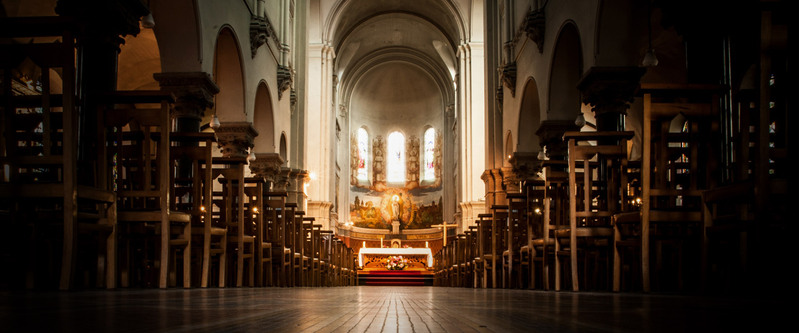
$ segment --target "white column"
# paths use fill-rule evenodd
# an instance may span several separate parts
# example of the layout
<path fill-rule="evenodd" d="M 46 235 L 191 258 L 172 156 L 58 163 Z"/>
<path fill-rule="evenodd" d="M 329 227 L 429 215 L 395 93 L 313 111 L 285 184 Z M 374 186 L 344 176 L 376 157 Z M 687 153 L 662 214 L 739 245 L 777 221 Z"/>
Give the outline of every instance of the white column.
<path fill-rule="evenodd" d="M 483 43 L 479 42 L 463 43 L 459 48 L 460 72 L 459 87 L 460 91 L 459 98 L 460 106 L 459 123 L 461 136 L 460 159 L 461 186 L 460 205 L 465 226 L 471 224 L 478 213 L 484 211 L 485 184 L 480 177 L 485 169 L 486 149 L 486 118 L 484 73 L 485 65 Z"/>
<path fill-rule="evenodd" d="M 331 87 L 333 60 L 335 56 L 332 48 L 326 44 L 317 43 L 308 46 L 308 61 L 308 94 L 307 115 L 305 120 L 306 136 L 305 162 L 310 178 L 307 190 L 308 200 L 308 208 L 306 212 L 324 225 L 328 223 L 332 189 L 335 175 L 332 163 L 333 159 L 334 131 L 333 125 L 334 113 L 331 107 L 332 100 Z M 327 212 L 322 208 L 328 207 Z"/>

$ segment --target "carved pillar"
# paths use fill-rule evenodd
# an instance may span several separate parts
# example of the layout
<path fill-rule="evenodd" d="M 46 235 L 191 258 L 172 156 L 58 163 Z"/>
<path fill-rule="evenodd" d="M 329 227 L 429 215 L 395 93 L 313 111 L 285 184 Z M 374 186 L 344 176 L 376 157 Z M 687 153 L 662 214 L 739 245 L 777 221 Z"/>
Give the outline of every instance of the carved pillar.
<path fill-rule="evenodd" d="M 485 203 L 487 210 L 493 205 L 502 205 L 506 203 L 505 198 L 505 193 L 503 187 L 503 175 L 500 169 L 486 169 L 481 176 L 481 178 L 485 184 L 486 191 L 485 198 Z"/>
<path fill-rule="evenodd" d="M 515 152 L 509 160 L 511 166 L 508 171 L 509 176 L 505 178 L 512 177 L 512 181 L 515 181 L 516 190 L 519 191 L 519 182 L 531 180 L 539 178 L 538 174 L 541 169 L 541 160 L 538 159 L 538 153 L 522 152 Z M 507 183 L 510 180 L 506 180 Z"/>
<path fill-rule="evenodd" d="M 542 147 L 545 151 L 546 156 L 550 159 L 555 160 L 566 160 L 567 156 L 567 144 L 563 140 L 563 134 L 568 131 L 577 131 L 581 128 L 576 125 L 573 120 L 546 120 L 541 123 L 541 124 L 535 134 L 539 136 L 539 141 Z"/>
<path fill-rule="evenodd" d="M 74 18 L 80 28 L 76 34 L 76 54 L 79 100 L 81 104 L 79 116 L 79 137 L 78 158 L 80 162 L 96 160 L 97 152 L 97 107 L 93 102 L 92 95 L 113 91 L 117 89 L 118 56 L 120 51 L 120 45 L 124 43 L 123 37 L 140 33 L 139 20 L 150 12 L 139 0 L 111 0 L 103 1 L 81 0 L 57 0 L 55 12 L 61 16 Z"/>
<path fill-rule="evenodd" d="M 282 165 L 284 164 L 284 160 L 276 153 L 255 153 L 255 160 L 251 160 L 249 163 L 251 173 L 257 177 L 263 178 L 269 185 L 271 189 L 277 191 L 276 186 L 280 179 Z"/>
<path fill-rule="evenodd" d="M 309 178 L 309 174 L 307 170 L 292 169 L 288 168 L 283 168 L 281 171 L 281 178 L 280 180 L 285 182 L 275 185 L 284 186 L 288 194 L 287 202 L 297 203 L 298 209 L 305 210 L 307 198 L 305 191 L 305 185 Z"/>
<path fill-rule="evenodd" d="M 224 157 L 247 157 L 249 153 L 249 149 L 253 147 L 253 142 L 258 133 L 254 128 L 250 122 L 227 122 L 225 123 L 221 123 L 220 127 L 215 130 L 218 140 L 218 145 Z"/>
<path fill-rule="evenodd" d="M 623 118 L 638 88 L 640 79 L 646 69 L 641 67 L 592 67 L 579 82 L 578 88 L 582 93 L 583 103 L 590 104 L 595 114 L 597 131 L 624 131 L 624 125 Z"/>
<path fill-rule="evenodd" d="M 170 72 L 166 73 L 155 73 L 153 76 L 155 80 L 159 82 L 161 89 L 173 93 L 177 99 L 172 110 L 172 116 L 175 123 L 176 131 L 183 132 L 199 132 L 202 119 L 205 113 L 206 109 L 213 107 L 214 101 L 214 95 L 219 92 L 219 88 L 208 73 L 204 72 Z"/>

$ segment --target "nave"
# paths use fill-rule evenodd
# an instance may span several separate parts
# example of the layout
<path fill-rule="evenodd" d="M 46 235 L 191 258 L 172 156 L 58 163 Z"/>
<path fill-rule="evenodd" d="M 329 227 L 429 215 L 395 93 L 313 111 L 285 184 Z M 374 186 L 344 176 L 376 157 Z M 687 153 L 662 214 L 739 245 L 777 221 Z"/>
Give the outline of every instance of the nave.
<path fill-rule="evenodd" d="M 774 292 L 750 297 L 708 297 L 660 294 L 642 294 L 587 292 L 554 292 L 499 289 L 474 289 L 431 287 L 393 287 L 359 286 L 354 287 L 320 288 L 152 289 L 126 289 L 112 292 L 98 291 L 29 293 L 25 292 L 0 292 L 0 323 L 5 331 L 15 331 L 23 328 L 27 331 L 91 332 L 100 331 L 131 332 L 429 332 L 652 332 L 792 331 L 799 328 L 792 315 L 796 313 L 796 305 L 788 306 L 789 299 Z"/>

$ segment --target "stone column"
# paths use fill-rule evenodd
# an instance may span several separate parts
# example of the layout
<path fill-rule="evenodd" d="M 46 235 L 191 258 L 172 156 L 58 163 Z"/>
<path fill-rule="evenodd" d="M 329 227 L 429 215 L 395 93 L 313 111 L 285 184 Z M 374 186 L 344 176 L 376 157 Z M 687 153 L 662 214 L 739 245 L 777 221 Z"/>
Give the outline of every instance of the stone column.
<path fill-rule="evenodd" d="M 250 122 L 224 122 L 226 123 L 221 123 L 219 128 L 215 129 L 218 141 L 218 145 L 224 157 L 247 157 L 249 153 L 249 149 L 253 147 L 253 142 L 258 133 Z"/>
<path fill-rule="evenodd" d="M 539 136 L 540 143 L 545 152 L 546 157 L 552 160 L 567 160 L 567 143 L 563 141 L 563 134 L 568 131 L 577 131 L 581 128 L 575 124 L 573 120 L 546 120 L 541 123 L 541 124 L 535 134 Z"/>
<path fill-rule="evenodd" d="M 120 45 L 124 43 L 123 37 L 140 33 L 139 20 L 150 12 L 139 0 L 111 0 L 103 1 L 81 0 L 57 0 L 55 11 L 60 16 L 75 18 L 79 28 L 75 36 L 77 49 L 76 55 L 78 83 L 77 91 L 81 102 L 79 117 L 80 138 L 78 150 L 78 162 L 87 162 L 96 159 L 97 153 L 97 108 L 92 99 L 92 95 L 115 91 L 117 87 L 118 56 L 120 51 Z"/>
<path fill-rule="evenodd" d="M 159 84 L 162 90 L 171 92 L 175 95 L 176 101 L 172 110 L 172 116 L 175 126 L 175 130 L 179 132 L 200 132 L 200 126 L 206 110 L 213 107 L 214 102 L 213 97 L 219 92 L 219 88 L 208 73 L 204 72 L 169 72 L 167 73 L 155 73 L 153 77 Z"/>
<path fill-rule="evenodd" d="M 309 174 L 307 170 L 284 168 L 281 171 L 281 175 L 285 176 L 285 181 L 281 186 L 285 185 L 285 188 L 288 194 L 287 202 L 292 202 L 298 204 L 298 209 L 305 210 L 306 206 L 307 196 L 305 192 L 305 184 L 309 179 Z"/>
<path fill-rule="evenodd" d="M 276 153 L 255 153 L 255 159 L 249 162 L 249 166 L 252 174 L 257 177 L 263 178 L 268 185 L 270 189 L 275 190 L 275 185 L 279 180 L 281 173 L 281 167 L 284 163 L 283 159 Z"/>
<path fill-rule="evenodd" d="M 623 118 L 629 107 L 629 103 L 633 101 L 634 95 L 638 88 L 640 79 L 646 70 L 644 67 L 591 67 L 578 84 L 578 88 L 582 93 L 583 103 L 591 105 L 596 119 L 597 131 L 621 131 L 625 130 Z"/>

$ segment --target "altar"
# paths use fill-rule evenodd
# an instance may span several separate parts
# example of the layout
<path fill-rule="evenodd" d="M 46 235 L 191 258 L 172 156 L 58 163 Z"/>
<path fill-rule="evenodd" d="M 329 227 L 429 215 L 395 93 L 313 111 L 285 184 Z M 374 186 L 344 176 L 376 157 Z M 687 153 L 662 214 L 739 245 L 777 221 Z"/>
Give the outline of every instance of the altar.
<path fill-rule="evenodd" d="M 358 254 L 358 262 L 360 267 L 364 270 L 372 270 L 377 269 L 384 270 L 386 265 L 385 261 L 390 257 L 397 256 L 401 256 L 409 262 L 406 270 L 426 270 L 433 267 L 433 255 L 430 248 L 361 248 Z"/>

